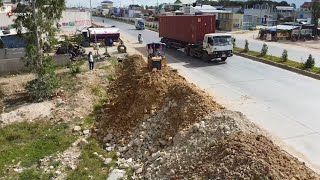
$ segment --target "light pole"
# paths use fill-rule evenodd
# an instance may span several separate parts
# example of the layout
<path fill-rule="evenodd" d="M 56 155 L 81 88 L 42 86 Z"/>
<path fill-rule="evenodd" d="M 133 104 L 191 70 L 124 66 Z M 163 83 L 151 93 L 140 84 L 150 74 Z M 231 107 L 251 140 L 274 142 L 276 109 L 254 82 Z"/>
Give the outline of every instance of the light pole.
<path fill-rule="evenodd" d="M 91 26 L 93 21 L 92 18 L 92 0 L 90 0 L 90 14 Z"/>

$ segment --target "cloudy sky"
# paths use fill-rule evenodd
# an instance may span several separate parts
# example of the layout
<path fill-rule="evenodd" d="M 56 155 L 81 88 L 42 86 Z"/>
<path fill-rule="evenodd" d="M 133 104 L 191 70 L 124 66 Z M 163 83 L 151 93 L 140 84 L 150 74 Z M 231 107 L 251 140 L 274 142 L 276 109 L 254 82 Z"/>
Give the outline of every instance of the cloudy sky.
<path fill-rule="evenodd" d="M 148 5 L 155 5 L 157 4 L 157 0 L 110 0 L 114 2 L 114 6 L 120 6 L 120 1 L 122 6 L 131 4 Z M 68 6 L 85 6 L 89 7 L 90 3 L 90 0 L 66 0 Z M 303 2 L 308 1 L 310 2 L 312 0 L 287 0 L 287 2 L 292 3 L 296 3 L 299 7 Z M 92 2 L 92 6 L 95 7 L 99 6 L 100 4 L 103 0 L 91 0 Z M 162 3 L 173 3 L 176 1 L 174 0 L 158 0 L 159 4 Z M 196 1 L 194 0 L 182 0 L 180 1 L 190 3 Z M 282 0 L 278 0 L 276 1 L 280 1 Z"/>

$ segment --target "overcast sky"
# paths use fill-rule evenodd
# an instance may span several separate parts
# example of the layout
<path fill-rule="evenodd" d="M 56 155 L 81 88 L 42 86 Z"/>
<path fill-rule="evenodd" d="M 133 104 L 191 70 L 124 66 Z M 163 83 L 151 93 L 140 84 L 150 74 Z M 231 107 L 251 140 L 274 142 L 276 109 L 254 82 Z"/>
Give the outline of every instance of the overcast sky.
<path fill-rule="evenodd" d="M 114 6 L 120 6 L 120 1 L 121 3 L 121 5 L 124 6 L 131 4 L 148 5 L 153 5 L 153 6 L 157 4 L 157 0 L 110 0 L 114 2 Z M 90 0 L 66 0 L 68 6 L 85 6 L 89 7 L 90 5 Z M 294 3 L 298 5 L 296 6 L 300 6 L 304 1 L 309 2 L 312 0 L 287 0 L 288 3 Z M 100 4 L 103 0 L 91 0 L 92 2 L 92 6 L 95 7 L 99 6 Z M 174 0 L 158 0 L 159 4 L 162 3 L 173 3 L 176 1 Z M 194 0 L 182 0 L 180 1 L 190 3 L 196 1 Z M 282 0 L 278 0 L 276 1 L 280 1 Z"/>

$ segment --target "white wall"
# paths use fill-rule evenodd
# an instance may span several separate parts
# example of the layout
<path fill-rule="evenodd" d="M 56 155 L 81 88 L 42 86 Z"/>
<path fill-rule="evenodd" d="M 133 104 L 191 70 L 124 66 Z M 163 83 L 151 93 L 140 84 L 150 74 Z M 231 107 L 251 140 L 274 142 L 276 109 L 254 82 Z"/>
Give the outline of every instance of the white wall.
<path fill-rule="evenodd" d="M 75 32 L 76 30 L 80 30 L 84 28 L 85 27 L 90 27 L 91 25 L 90 17 L 90 13 L 89 11 L 85 12 L 75 11 L 64 11 L 62 14 L 62 19 L 60 19 L 59 23 L 61 26 L 61 30 L 67 32 Z M 10 18 L 4 13 L 0 13 L 0 30 L 3 26 L 7 27 L 8 25 L 12 25 L 15 18 L 15 16 L 10 17 Z"/>
<path fill-rule="evenodd" d="M 81 30 L 86 27 L 90 27 L 91 25 L 91 16 L 89 11 L 84 12 L 76 11 L 64 11 L 62 14 L 62 19 L 60 19 L 59 23 L 61 26 L 61 30 L 65 32 L 76 32 L 77 30 Z"/>

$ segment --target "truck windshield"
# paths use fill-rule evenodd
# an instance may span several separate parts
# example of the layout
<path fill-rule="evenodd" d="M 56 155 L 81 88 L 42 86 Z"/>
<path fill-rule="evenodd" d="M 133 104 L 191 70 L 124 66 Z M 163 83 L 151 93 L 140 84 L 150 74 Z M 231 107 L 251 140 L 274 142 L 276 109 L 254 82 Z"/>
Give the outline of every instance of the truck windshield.
<path fill-rule="evenodd" d="M 144 26 L 144 21 L 138 21 L 138 25 L 143 26 Z"/>
<path fill-rule="evenodd" d="M 229 36 L 215 36 L 217 37 L 213 37 L 211 38 L 213 39 L 208 41 L 210 45 L 215 46 L 221 46 L 232 45 L 232 38 Z"/>

